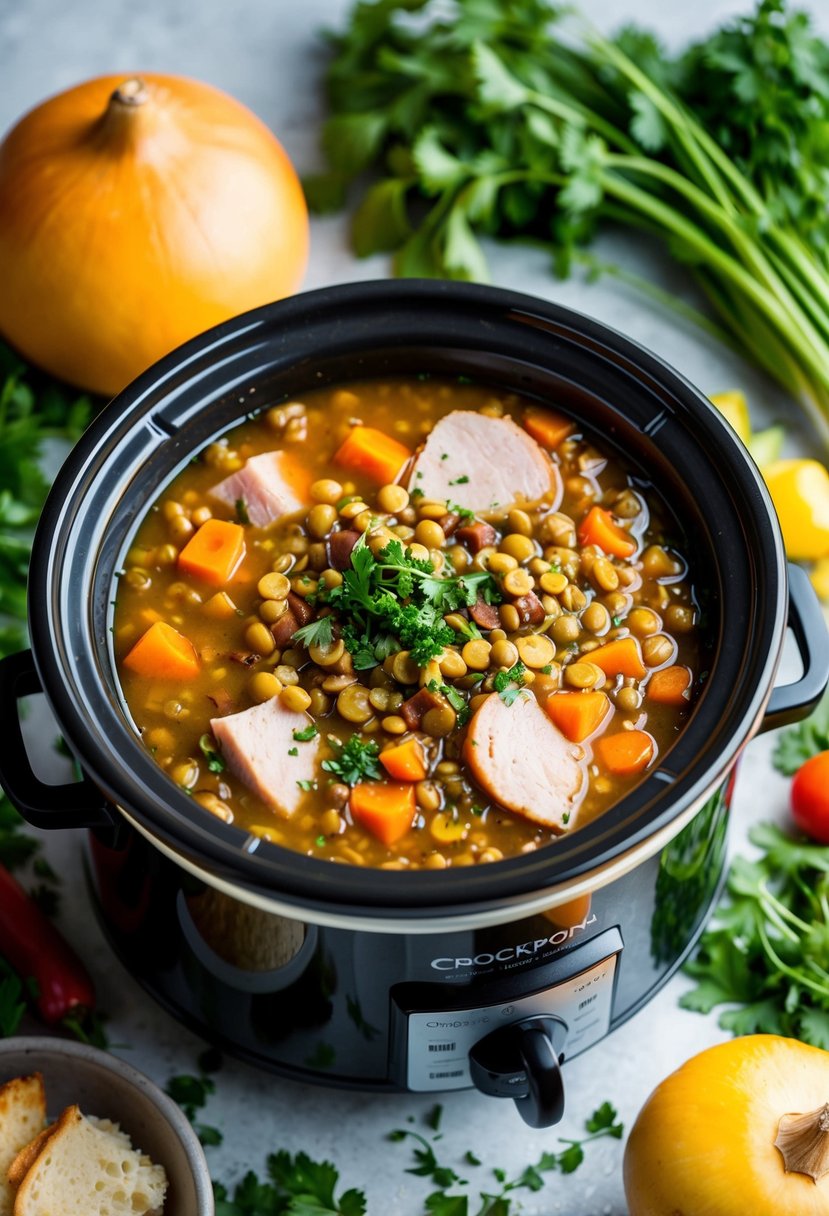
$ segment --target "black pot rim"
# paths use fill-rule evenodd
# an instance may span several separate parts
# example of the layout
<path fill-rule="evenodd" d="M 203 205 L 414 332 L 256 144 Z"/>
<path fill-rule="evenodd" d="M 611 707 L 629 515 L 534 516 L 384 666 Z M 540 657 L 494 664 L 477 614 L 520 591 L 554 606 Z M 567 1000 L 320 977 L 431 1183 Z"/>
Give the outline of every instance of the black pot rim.
<path fill-rule="evenodd" d="M 712 789 L 760 723 L 781 651 L 786 621 L 786 574 L 782 538 L 767 490 L 730 428 L 705 397 L 658 356 L 589 317 L 529 296 L 478 285 L 411 280 L 368 282 L 322 289 L 265 306 L 214 328 L 189 342 L 149 369 L 103 410 L 62 467 L 45 507 L 34 544 L 30 576 L 30 631 L 37 670 L 60 727 L 84 768 L 113 803 L 125 807 L 147 833 L 225 883 L 309 912 L 354 913 L 379 922 L 385 917 L 423 918 L 512 907 L 528 897 L 606 865 L 670 825 Z M 613 389 L 631 394 L 628 412 L 642 412 L 634 422 L 618 413 L 618 434 L 664 463 L 664 453 L 673 449 L 676 486 L 683 481 L 676 467 L 706 469 L 707 484 L 686 488 L 710 534 L 718 593 L 747 635 L 719 641 L 710 683 L 676 744 L 644 783 L 598 820 L 544 850 L 484 867 L 403 873 L 338 866 L 260 841 L 195 809 L 156 764 L 125 721 L 92 589 L 113 572 L 116 555 L 108 538 L 109 517 L 137 495 L 141 469 L 165 444 L 181 462 L 198 446 L 191 440 L 210 401 L 228 401 L 267 367 L 313 384 L 315 358 L 358 358 L 389 350 L 389 328 L 411 358 L 426 346 L 453 365 L 475 366 L 501 357 L 499 342 L 528 349 L 525 357 L 504 356 L 504 363 L 540 376 L 558 375 L 549 363 L 577 356 Z M 733 517 L 710 520 L 712 501 L 733 504 Z M 719 669 L 729 670 L 728 686 L 716 677 Z"/>

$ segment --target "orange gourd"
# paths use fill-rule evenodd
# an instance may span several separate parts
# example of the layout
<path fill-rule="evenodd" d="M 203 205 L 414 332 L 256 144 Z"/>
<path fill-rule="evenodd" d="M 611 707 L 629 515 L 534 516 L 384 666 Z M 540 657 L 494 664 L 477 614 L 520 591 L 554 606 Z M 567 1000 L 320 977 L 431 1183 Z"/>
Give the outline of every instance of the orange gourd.
<path fill-rule="evenodd" d="M 289 294 L 299 286 L 308 257 L 307 211 L 299 181 L 282 147 L 270 131 L 241 103 L 207 84 L 170 75 L 149 73 L 132 79 L 117 75 L 95 78 L 50 98 L 23 117 L 0 144 L 0 333 L 26 357 L 58 377 L 98 393 L 113 395 L 156 360 L 202 330 L 248 309 Z"/>
<path fill-rule="evenodd" d="M 690 1059 L 658 1086 L 646 1102 L 631 1131 L 624 1157 L 624 1185 L 630 1216 L 826 1216 L 829 1207 L 829 1077 L 829 1053 L 794 1040 L 772 1035 L 750 1035 L 714 1046 Z"/>

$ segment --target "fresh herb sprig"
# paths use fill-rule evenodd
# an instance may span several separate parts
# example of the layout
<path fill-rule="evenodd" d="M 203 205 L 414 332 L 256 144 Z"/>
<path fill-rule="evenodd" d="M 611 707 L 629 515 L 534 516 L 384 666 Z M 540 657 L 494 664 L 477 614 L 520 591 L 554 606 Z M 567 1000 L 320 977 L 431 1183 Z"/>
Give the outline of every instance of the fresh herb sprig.
<path fill-rule="evenodd" d="M 330 172 L 307 182 L 309 200 L 319 208 L 342 205 L 349 182 L 368 168 L 382 173 L 365 191 L 353 218 L 352 239 L 358 255 L 394 250 L 397 274 L 485 281 L 488 273 L 479 235 L 516 236 L 548 246 L 561 276 L 577 262 L 603 269 L 585 249 L 605 222 L 647 232 L 688 268 L 704 291 L 719 322 L 639 279 L 648 292 L 748 354 L 808 407 L 825 432 L 829 418 L 829 181 L 825 168 L 825 133 L 829 117 L 829 52 L 802 15 L 789 13 L 783 0 L 760 0 L 755 12 L 720 31 L 679 59 L 670 58 L 651 35 L 628 30 L 612 41 L 590 31 L 575 41 L 557 28 L 566 10 L 545 0 L 482 4 L 475 0 L 418 0 L 418 22 L 411 22 L 412 0 L 356 3 L 345 30 L 332 37 L 333 55 L 327 80 L 330 113 L 322 137 Z"/>
<path fill-rule="evenodd" d="M 829 938 L 829 848 L 790 838 L 772 823 L 761 823 L 750 829 L 750 840 L 762 853 L 755 861 L 737 857 L 731 865 L 724 899 L 701 939 L 697 954 L 684 970 L 696 980 L 696 987 L 681 997 L 681 1006 L 704 1014 L 723 1004 L 730 1007 L 720 1014 L 719 1025 L 735 1034 L 772 1033 L 796 1038 L 829 1050 L 829 971 L 827 967 L 827 942 Z"/>
<path fill-rule="evenodd" d="M 363 740 L 360 735 L 355 733 L 344 743 L 332 736 L 328 739 L 335 751 L 335 757 L 322 760 L 322 768 L 347 785 L 352 786 L 367 780 L 379 780 L 382 775 L 378 764 L 379 746 L 374 740 Z"/>
<path fill-rule="evenodd" d="M 223 1133 L 214 1126 L 201 1122 L 198 1116 L 216 1090 L 216 1085 L 211 1073 L 219 1070 L 221 1066 L 221 1056 L 215 1051 L 207 1050 L 198 1059 L 198 1074 L 180 1074 L 172 1077 L 168 1080 L 165 1091 L 180 1107 L 198 1135 L 200 1142 L 205 1146 L 219 1146 L 223 1141 Z"/>
<path fill-rule="evenodd" d="M 416 665 L 423 666 L 456 640 L 456 633 L 443 620 L 444 615 L 474 605 L 480 595 L 490 604 L 500 598 L 497 583 L 487 572 L 442 576 L 436 573 L 432 562 L 414 557 L 398 540 L 392 541 L 375 556 L 362 536 L 352 551 L 350 567 L 344 571 L 342 584 L 321 593 L 320 599 L 333 608 L 341 622 L 343 639 L 357 670 L 371 668 L 396 651 L 407 649 Z"/>
<path fill-rule="evenodd" d="M 584 1161 L 584 1147 L 590 1142 L 607 1137 L 621 1139 L 624 1130 L 614 1107 L 608 1102 L 603 1102 L 585 1122 L 586 1136 L 579 1139 L 558 1138 L 566 1147 L 558 1152 L 543 1152 L 537 1162 L 528 1166 L 516 1177 L 510 1178 L 506 1170 L 498 1167 L 491 1168 L 495 1189 L 479 1189 L 477 1199 L 469 1192 L 470 1182 L 450 1166 L 439 1161 L 435 1149 L 440 1134 L 433 1135 L 432 1142 L 424 1135 L 410 1128 L 397 1129 L 390 1133 L 389 1139 L 396 1142 L 412 1140 L 415 1164 L 406 1171 L 410 1174 L 426 1178 L 439 1189 L 426 1197 L 424 1204 L 427 1216 L 472 1216 L 473 1211 L 476 1216 L 510 1216 L 513 1211 L 513 1194 L 518 1190 L 540 1191 L 545 1185 L 544 1174 L 555 1172 L 566 1174 L 574 1172 Z M 426 1122 L 437 1134 L 441 1109 L 438 1105 L 427 1115 Z M 476 1153 L 469 1150 L 464 1154 L 463 1165 L 481 1167 L 483 1163 Z"/>
<path fill-rule="evenodd" d="M 509 708 L 523 692 L 523 679 L 526 673 L 526 666 L 519 660 L 511 669 L 498 671 L 493 679 L 493 689 Z"/>
<path fill-rule="evenodd" d="M 364 1193 L 354 1187 L 336 1195 L 339 1174 L 333 1163 L 315 1161 L 302 1151 L 292 1155 L 283 1149 L 267 1157 L 267 1181 L 261 1182 L 251 1170 L 237 1186 L 231 1198 L 227 1189 L 220 1183 L 213 1183 L 217 1216 L 343 1216 L 366 1216 L 366 1203 Z"/>

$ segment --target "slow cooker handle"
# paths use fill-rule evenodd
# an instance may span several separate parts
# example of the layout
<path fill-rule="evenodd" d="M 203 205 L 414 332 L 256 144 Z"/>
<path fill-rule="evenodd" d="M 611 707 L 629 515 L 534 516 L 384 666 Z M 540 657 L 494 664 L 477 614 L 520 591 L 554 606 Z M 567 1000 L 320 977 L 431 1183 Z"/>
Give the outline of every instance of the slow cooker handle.
<path fill-rule="evenodd" d="M 807 575 L 801 567 L 790 563 L 788 567 L 788 589 L 789 599 L 788 622 L 791 628 L 802 660 L 803 674 L 797 681 L 775 687 L 772 692 L 761 727 L 761 732 L 804 719 L 822 697 L 829 683 L 829 635 L 818 599 Z"/>
<path fill-rule="evenodd" d="M 30 650 L 25 650 L 0 659 L 0 733 L 6 744 L 0 751 L 0 784 L 11 801 L 30 824 L 42 828 L 112 827 L 115 822 L 112 811 L 101 792 L 85 774 L 80 781 L 61 785 L 52 785 L 41 781 L 35 774 L 29 761 L 23 738 L 18 707 L 20 698 L 43 692 Z"/>

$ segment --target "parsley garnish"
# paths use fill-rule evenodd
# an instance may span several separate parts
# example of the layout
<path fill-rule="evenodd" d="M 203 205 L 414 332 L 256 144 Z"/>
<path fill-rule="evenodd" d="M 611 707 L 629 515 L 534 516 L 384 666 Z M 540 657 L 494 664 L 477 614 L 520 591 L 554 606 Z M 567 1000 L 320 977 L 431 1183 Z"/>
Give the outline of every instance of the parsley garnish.
<path fill-rule="evenodd" d="M 293 757 L 298 756 L 298 747 L 293 747 L 288 750 L 288 755 Z"/>
<path fill-rule="evenodd" d="M 373 740 L 364 740 L 356 733 L 344 744 L 331 735 L 330 740 L 336 751 L 336 757 L 322 761 L 322 768 L 350 787 L 366 780 L 379 780 L 382 774 L 377 762 L 379 755 L 379 745 Z"/>
<path fill-rule="evenodd" d="M 514 1178 L 509 1178 L 506 1170 L 496 1167 L 490 1171 L 496 1185 L 496 1192 L 480 1190 L 474 1208 L 479 1216 L 514 1216 L 512 1193 L 521 1190 L 539 1192 L 545 1185 L 544 1173 L 558 1172 L 566 1174 L 574 1172 L 584 1161 L 584 1146 L 593 1141 L 607 1136 L 620 1141 L 624 1131 L 614 1107 L 605 1101 L 585 1122 L 586 1136 L 580 1139 L 558 1138 L 565 1147 L 559 1152 L 543 1152 L 536 1163 L 528 1166 Z M 392 1142 L 413 1141 L 414 1164 L 406 1172 L 424 1178 L 440 1189 L 427 1196 L 424 1206 L 431 1216 L 467 1216 L 473 1209 L 470 1205 L 473 1198 L 468 1180 L 460 1176 L 452 1166 L 442 1163 L 437 1156 L 435 1146 L 441 1139 L 439 1131 L 441 1108 L 436 1106 L 425 1118 L 426 1125 L 433 1130 L 431 1144 L 427 1136 L 410 1129 L 395 1129 L 388 1137 Z M 477 1168 L 484 1163 L 469 1149 L 463 1156 L 463 1164 Z"/>
<path fill-rule="evenodd" d="M 414 662 L 422 667 L 455 640 L 455 632 L 442 621 L 445 614 L 473 605 L 480 594 L 493 603 L 500 597 L 497 584 L 491 575 L 485 572 L 439 576 L 430 561 L 416 558 L 396 539 L 374 556 L 363 535 L 352 550 L 350 567 L 344 571 L 342 584 L 321 593 L 325 603 L 334 608 L 342 623 L 342 637 L 357 669 L 362 670 L 375 666 L 386 657 L 402 649 L 410 651 Z"/>
<path fill-rule="evenodd" d="M 184 1074 L 171 1077 L 164 1090 L 181 1108 L 188 1119 L 192 1124 L 202 1144 L 206 1146 L 216 1146 L 222 1144 L 223 1134 L 218 1129 L 197 1120 L 197 1114 L 206 1104 L 209 1098 L 215 1091 L 215 1082 L 206 1073 L 202 1057 L 199 1062 L 201 1071 L 198 1076 Z"/>
<path fill-rule="evenodd" d="M 302 642 L 306 647 L 315 646 L 326 648 L 332 645 L 334 636 L 333 632 L 334 622 L 330 615 L 320 617 L 295 631 L 291 640 Z"/>
<path fill-rule="evenodd" d="M 454 479 L 450 480 L 449 485 L 453 485 L 468 484 L 470 479 L 469 475 L 463 474 Z"/>
<path fill-rule="evenodd" d="M 317 783 L 315 780 L 303 779 L 298 779 L 296 783 L 299 788 L 304 791 L 311 791 L 317 789 Z"/>
<path fill-rule="evenodd" d="M 525 665 L 519 660 L 511 669 L 498 671 L 493 679 L 493 688 L 509 708 L 523 691 L 523 685 L 522 681 L 526 671 Z"/>
<path fill-rule="evenodd" d="M 226 764 L 223 758 L 217 749 L 212 734 L 206 733 L 199 738 L 199 747 L 206 759 L 208 770 L 213 773 L 220 773 L 226 770 Z"/>
<path fill-rule="evenodd" d="M 292 733 L 294 741 L 301 742 L 310 741 L 318 735 L 318 731 L 316 725 L 312 723 L 305 728 L 294 730 Z"/>
<path fill-rule="evenodd" d="M 235 509 L 238 522 L 243 525 L 247 525 L 250 524 L 250 519 L 245 499 L 240 497 L 235 502 Z"/>
<path fill-rule="evenodd" d="M 545 664 L 540 670 L 541 674 L 549 675 L 552 671 L 552 664 Z"/>
<path fill-rule="evenodd" d="M 461 523 L 468 523 L 474 521 L 475 517 L 475 513 L 471 510 L 451 501 L 450 500 L 447 504 L 447 512 L 454 514 L 459 516 Z"/>
<path fill-rule="evenodd" d="M 267 1157 L 267 1181 L 260 1181 L 251 1170 L 235 1187 L 232 1200 L 223 1184 L 214 1183 L 217 1216 L 335 1216 L 366 1216 L 366 1201 L 363 1192 L 353 1188 L 336 1195 L 339 1174 L 334 1165 L 328 1161 L 316 1162 L 303 1152 L 292 1155 L 283 1149 Z"/>
<path fill-rule="evenodd" d="M 462 726 L 470 719 L 471 712 L 466 701 L 459 691 L 453 687 L 433 679 L 428 681 L 426 686 L 430 692 L 442 695 L 456 712 L 458 725 Z"/>

